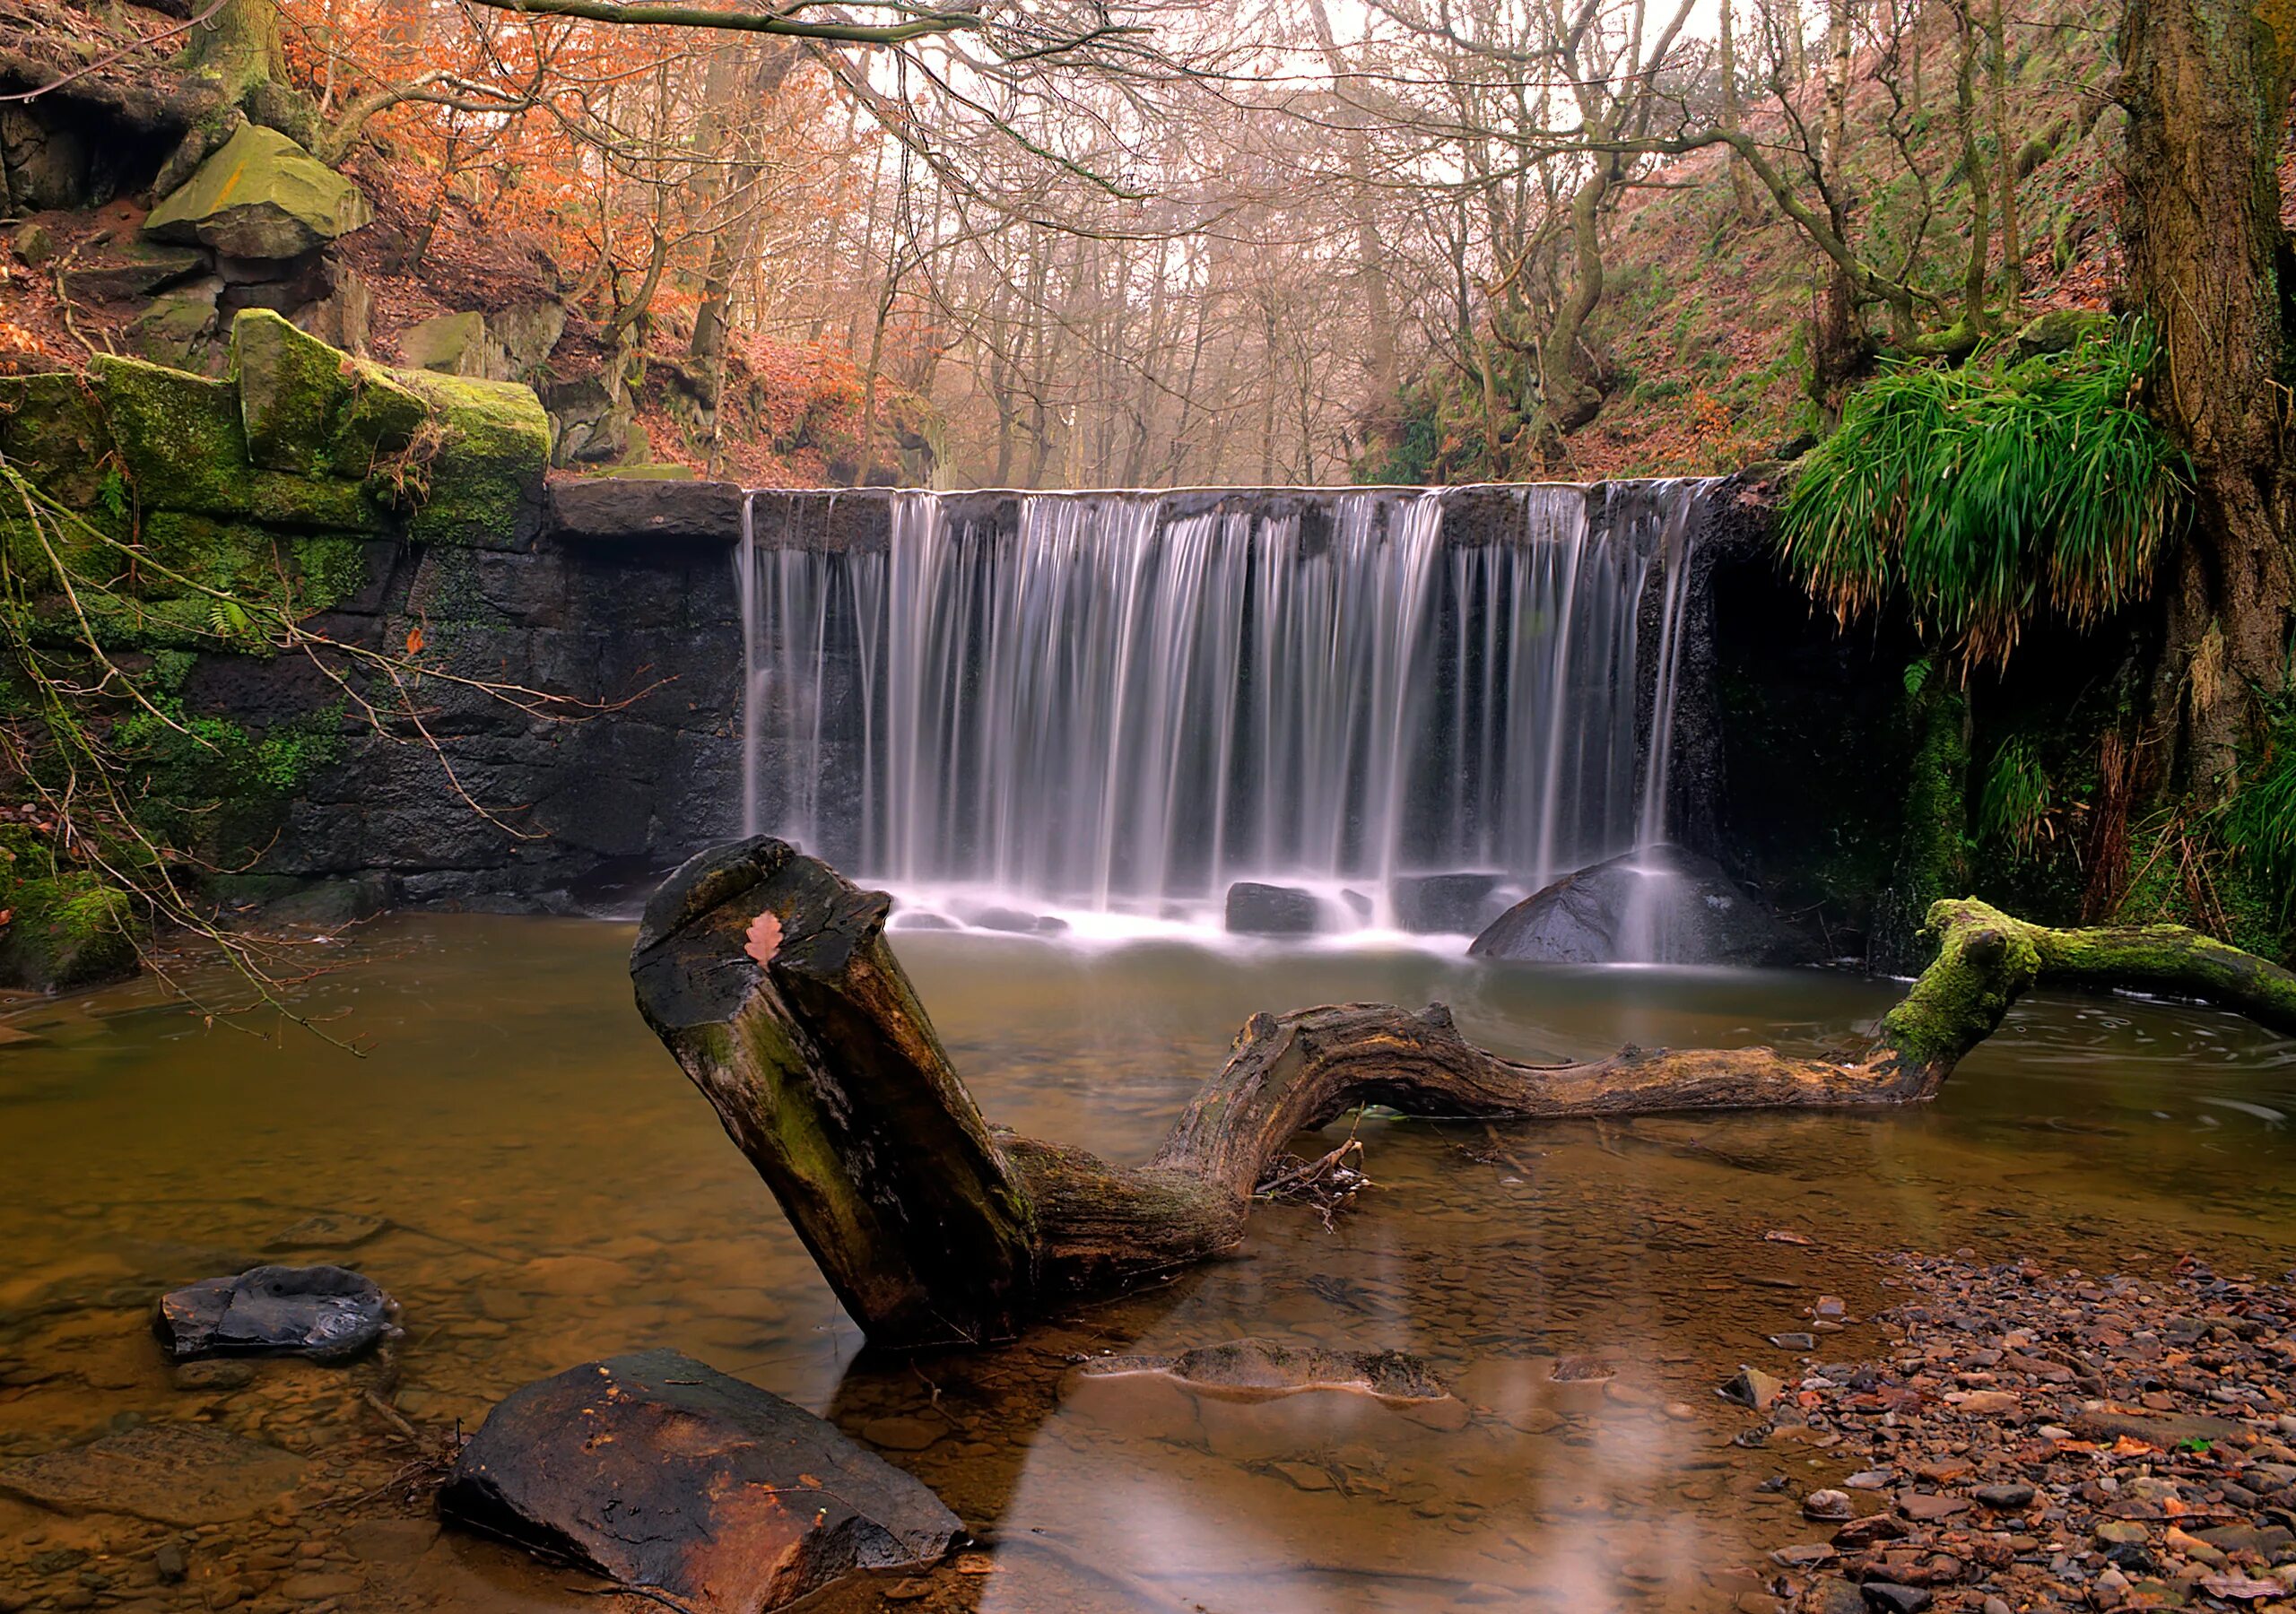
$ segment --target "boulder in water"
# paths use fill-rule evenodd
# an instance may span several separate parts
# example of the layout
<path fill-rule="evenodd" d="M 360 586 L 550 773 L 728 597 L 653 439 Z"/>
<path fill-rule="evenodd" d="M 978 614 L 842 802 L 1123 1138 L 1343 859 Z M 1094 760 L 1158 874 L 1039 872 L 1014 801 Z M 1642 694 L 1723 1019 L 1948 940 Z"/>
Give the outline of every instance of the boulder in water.
<path fill-rule="evenodd" d="M 1477 933 L 1505 910 L 1504 874 L 1481 872 L 1455 872 L 1397 876 L 1390 882 L 1390 901 L 1397 927 L 1413 933 Z"/>
<path fill-rule="evenodd" d="M 1231 933 L 1273 936 L 1312 934 L 1321 927 L 1321 906 L 1314 893 L 1297 888 L 1240 881 L 1231 885 L 1226 897 L 1225 928 Z"/>
<path fill-rule="evenodd" d="M 495 1408 L 461 1453 L 439 1502 L 445 1516 L 630 1584 L 657 1589 L 698 1614 L 762 1614 L 807 1595 L 853 1571 L 921 1569 L 945 1555 L 961 1523 L 927 1488 L 804 1410 L 674 1350 L 657 1349 L 593 1361 L 521 1388 Z"/>
<path fill-rule="evenodd" d="M 1647 962 L 1748 965 L 1777 960 L 1787 950 L 1775 922 L 1712 861 L 1669 846 L 1657 846 L 1613 858 L 1569 874 L 1509 909 L 1479 934 L 1468 950 L 1473 956 L 1506 960 L 1579 963 Z"/>
<path fill-rule="evenodd" d="M 205 1280 L 163 1296 L 154 1317 L 154 1330 L 174 1362 L 230 1355 L 299 1356 L 324 1362 L 344 1361 L 371 1347 L 389 1331 L 396 1303 L 369 1278 L 337 1265 L 261 1266 L 234 1276 Z"/>

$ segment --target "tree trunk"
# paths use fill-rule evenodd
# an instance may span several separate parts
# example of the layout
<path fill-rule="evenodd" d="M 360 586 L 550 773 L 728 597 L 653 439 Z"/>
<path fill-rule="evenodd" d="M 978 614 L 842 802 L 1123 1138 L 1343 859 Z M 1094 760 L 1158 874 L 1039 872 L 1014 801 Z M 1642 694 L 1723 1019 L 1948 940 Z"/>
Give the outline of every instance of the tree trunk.
<path fill-rule="evenodd" d="M 2205 800 L 2229 794 L 2257 716 L 2256 694 L 2278 691 L 2285 674 L 2292 595 L 2292 464 L 2283 378 L 2287 238 L 2280 221 L 2276 168 L 2285 119 L 2290 49 L 2267 18 L 2289 18 L 2287 5 L 2256 6 L 2240 0 L 2129 0 L 2121 27 L 2119 97 L 2128 117 L 2122 238 L 2131 278 L 2161 339 L 2162 360 L 2154 406 L 2192 455 L 2197 477 L 2197 524 L 2181 553 L 2171 603 L 2167 670 L 2182 689 L 2168 690 L 2154 717 L 2181 756 L 2187 781 Z"/>
<path fill-rule="evenodd" d="M 2296 974 L 2178 926 L 2057 931 L 2024 924 L 1974 900 L 1938 903 L 1929 915 L 1940 955 L 1868 1038 L 1831 1055 L 1794 1056 L 1770 1050 L 1625 1050 L 1606 1060 L 1551 1065 L 1518 1064 L 1467 1043 L 1440 1003 L 1416 1014 L 1388 1005 L 1345 1004 L 1250 1018 L 1224 1068 L 1198 1092 L 1146 1166 L 1120 1167 L 1074 1148 L 991 1131 L 959 1078 L 882 933 L 891 899 L 857 888 L 787 844 L 763 836 L 697 855 L 650 902 L 631 956 L 638 1005 L 778 1199 L 849 1313 L 876 1344 L 922 1346 L 1008 1338 L 1052 1306 L 1234 1248 L 1264 1172 L 1294 1136 L 1366 1103 L 1426 1116 L 1548 1120 L 1674 1111 L 1866 1106 L 1926 1100 L 2035 980 L 2188 993 L 2296 1034 Z"/>

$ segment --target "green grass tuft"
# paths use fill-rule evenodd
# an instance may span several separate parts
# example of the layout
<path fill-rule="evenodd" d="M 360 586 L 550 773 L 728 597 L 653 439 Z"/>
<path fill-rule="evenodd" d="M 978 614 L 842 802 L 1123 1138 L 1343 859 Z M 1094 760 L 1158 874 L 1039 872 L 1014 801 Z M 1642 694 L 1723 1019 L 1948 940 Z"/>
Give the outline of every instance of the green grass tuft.
<path fill-rule="evenodd" d="M 2152 337 L 2134 323 L 2059 352 L 2017 361 L 2006 348 L 1956 369 L 1917 362 L 1892 366 L 1849 398 L 1839 431 L 1809 455 L 1780 515 L 1787 561 L 1810 594 L 1845 621 L 1901 600 L 1926 636 L 1967 664 L 2005 663 L 2027 622 L 2047 609 L 2083 628 L 2144 595 L 2188 516 L 2189 464 L 2138 404 L 2153 354 Z"/>

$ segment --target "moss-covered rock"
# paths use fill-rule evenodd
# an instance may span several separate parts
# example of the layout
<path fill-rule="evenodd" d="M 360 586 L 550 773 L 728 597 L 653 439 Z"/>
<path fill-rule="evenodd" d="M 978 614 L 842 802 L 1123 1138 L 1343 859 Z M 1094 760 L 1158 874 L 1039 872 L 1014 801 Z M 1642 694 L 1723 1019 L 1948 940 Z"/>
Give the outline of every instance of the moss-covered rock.
<path fill-rule="evenodd" d="M 232 372 L 236 384 L 249 455 L 256 466 L 305 477 L 330 474 L 329 450 L 335 423 L 352 398 L 348 358 L 270 310 L 250 309 L 240 313 L 232 328 Z"/>
<path fill-rule="evenodd" d="M 339 476 L 364 479 L 378 473 L 385 460 L 406 454 L 429 415 L 429 404 L 380 366 L 353 359 L 350 369 L 351 394 L 336 422 L 327 447 L 328 463 Z"/>
<path fill-rule="evenodd" d="M 152 209 L 143 228 L 157 240 L 202 244 L 232 257 L 288 259 L 313 250 L 370 221 L 373 213 L 364 195 L 351 182 L 317 161 L 285 135 L 250 122 L 244 124 L 177 189 Z"/>
<path fill-rule="evenodd" d="M 258 519 L 284 527 L 314 527 L 343 532 L 371 532 L 380 530 L 385 519 L 370 492 L 360 483 L 315 476 L 306 477 L 274 472 L 253 472 L 250 485 L 250 510 Z"/>
<path fill-rule="evenodd" d="M 123 461 L 144 508 L 227 516 L 247 516 L 253 508 L 250 465 L 236 389 L 229 382 L 211 380 L 162 366 L 109 355 L 98 355 L 91 365 L 91 381 Z"/>
<path fill-rule="evenodd" d="M 484 314 L 474 310 L 437 316 L 411 326 L 399 335 L 400 357 L 409 368 L 458 377 L 483 377 L 487 370 L 488 334 Z"/>
<path fill-rule="evenodd" d="M 402 371 L 397 377 L 431 407 L 432 419 L 412 454 L 421 460 L 425 490 L 407 525 L 407 535 L 415 542 L 495 549 L 525 547 L 550 454 L 550 424 L 535 393 L 525 386 Z"/>
<path fill-rule="evenodd" d="M 84 508 L 98 501 L 113 445 L 98 398 L 85 378 L 71 372 L 0 377 L 0 456 L 48 496 L 74 508 Z"/>
<path fill-rule="evenodd" d="M 155 298 L 130 325 L 125 337 L 134 353 L 156 364 L 203 373 L 210 368 L 218 325 L 217 306 L 223 282 L 211 274 Z"/>
<path fill-rule="evenodd" d="M 127 895 L 85 872 L 71 872 L 50 877 L 1 881 L 9 920 L 0 930 L 0 982 L 37 990 L 53 991 L 119 979 L 135 974 L 139 966 L 134 905 Z"/>

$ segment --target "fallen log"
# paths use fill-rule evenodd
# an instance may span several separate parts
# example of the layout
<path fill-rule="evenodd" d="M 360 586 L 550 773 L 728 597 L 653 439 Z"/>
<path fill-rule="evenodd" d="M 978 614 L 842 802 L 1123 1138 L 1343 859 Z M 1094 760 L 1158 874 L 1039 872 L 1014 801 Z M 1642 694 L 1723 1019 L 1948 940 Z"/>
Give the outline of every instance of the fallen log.
<path fill-rule="evenodd" d="M 883 933 L 891 898 L 864 890 L 785 843 L 762 836 L 700 854 L 676 872 L 648 906 L 631 964 L 639 1007 L 766 1182 L 848 1312 L 875 1343 L 908 1347 L 1007 1339 L 1048 1306 L 1226 1252 L 1239 1243 L 1260 1175 L 1295 1136 L 1368 1102 L 1421 1116 L 1535 1120 L 1690 1111 L 1869 1106 L 1924 1101 L 2038 980 L 2192 995 L 2296 1034 L 2296 974 L 2179 926 L 2058 930 L 2026 924 L 1974 899 L 1937 902 L 1927 917 L 1939 956 L 1868 1037 L 1831 1054 L 1625 1048 L 1605 1060 L 1557 1064 L 1518 1063 L 1468 1043 L 1441 1003 L 1415 1013 L 1390 1005 L 1348 1003 L 1251 1017 L 1224 1066 L 1192 1100 L 1147 1165 L 1123 1167 L 1074 1147 L 991 1130 L 958 1076 Z"/>

